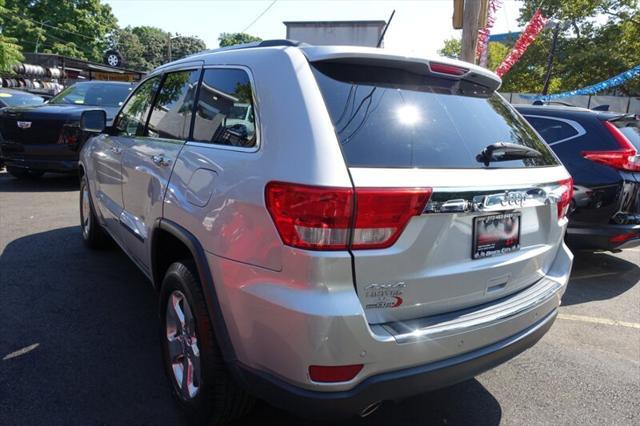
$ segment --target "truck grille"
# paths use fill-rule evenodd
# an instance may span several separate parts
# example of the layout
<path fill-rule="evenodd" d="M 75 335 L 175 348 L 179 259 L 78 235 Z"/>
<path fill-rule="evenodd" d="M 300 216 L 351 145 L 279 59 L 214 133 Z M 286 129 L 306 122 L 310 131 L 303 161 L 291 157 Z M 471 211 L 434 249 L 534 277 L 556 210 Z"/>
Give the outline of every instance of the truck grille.
<path fill-rule="evenodd" d="M 64 123 L 59 120 L 50 120 L 42 119 L 32 120 L 8 117 L 2 117 L 0 120 L 0 133 L 4 142 L 11 142 L 23 144 L 53 144 L 57 143 L 62 127 Z M 18 122 L 31 123 L 29 128 L 22 128 L 18 127 Z"/>

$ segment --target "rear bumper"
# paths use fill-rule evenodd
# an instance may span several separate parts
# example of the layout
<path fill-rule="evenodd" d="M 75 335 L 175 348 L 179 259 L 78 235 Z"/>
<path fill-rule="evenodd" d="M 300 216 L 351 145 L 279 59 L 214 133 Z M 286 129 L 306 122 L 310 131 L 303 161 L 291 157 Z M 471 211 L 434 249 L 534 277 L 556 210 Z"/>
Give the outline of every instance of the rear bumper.
<path fill-rule="evenodd" d="M 381 374 L 370 377 L 350 390 L 335 392 L 323 392 L 313 391 L 294 386 L 274 376 L 244 366 L 240 368 L 240 375 L 244 384 L 250 392 L 274 405 L 304 417 L 323 418 L 343 418 L 355 415 L 375 403 L 401 399 L 458 383 L 467 380 L 507 361 L 534 345 L 551 327 L 557 315 L 557 308 L 529 327 L 512 336 L 476 350 L 443 360 L 414 367 Z"/>
<path fill-rule="evenodd" d="M 278 281 L 282 274 L 207 254 L 207 258 L 236 358 L 231 363 L 249 392 L 284 408 L 306 416 L 341 417 L 356 414 L 369 405 L 384 400 L 396 400 L 466 380 L 507 360 L 534 344 L 551 327 L 569 278 L 573 256 L 563 243 L 556 251 L 553 263 L 544 277 L 527 288 L 484 305 L 450 313 L 407 321 L 372 325 L 368 323 L 361 304 L 352 287 L 328 292 L 321 288 L 316 290 L 300 286 L 288 288 Z M 320 383 L 311 380 L 308 373 L 309 365 L 347 365 L 364 364 L 362 370 L 351 381 L 335 383 Z M 326 274 L 343 273 L 332 258 L 319 265 Z"/>
<path fill-rule="evenodd" d="M 603 250 L 615 250 L 640 246 L 640 225 L 608 225 L 597 227 L 575 227 L 569 226 L 566 237 L 568 245 L 573 249 L 582 250 L 580 249 Z"/>

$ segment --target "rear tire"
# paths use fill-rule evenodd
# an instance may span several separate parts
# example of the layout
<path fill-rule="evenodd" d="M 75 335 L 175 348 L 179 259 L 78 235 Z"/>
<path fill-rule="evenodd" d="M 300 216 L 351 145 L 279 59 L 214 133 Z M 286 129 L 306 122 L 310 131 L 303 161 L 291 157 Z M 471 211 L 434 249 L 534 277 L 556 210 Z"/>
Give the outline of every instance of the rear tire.
<path fill-rule="evenodd" d="M 43 171 L 35 171 L 24 168 L 10 166 L 6 166 L 6 169 L 9 174 L 18 179 L 40 178 L 44 173 Z"/>
<path fill-rule="evenodd" d="M 80 223 L 83 240 L 86 246 L 92 249 L 96 249 L 104 247 L 108 241 L 108 237 L 97 219 L 90 195 L 89 188 L 86 176 L 82 176 L 80 183 L 80 203 L 79 207 L 80 215 Z"/>
<path fill-rule="evenodd" d="M 178 404 L 194 424 L 223 425 L 248 413 L 254 405 L 254 399 L 241 389 L 233 380 L 226 366 L 215 338 L 212 325 L 201 289 L 195 264 L 192 260 L 186 259 L 172 264 L 168 269 L 163 280 L 160 297 L 161 339 L 165 371 Z M 181 371 L 190 374 L 186 380 L 182 378 Z M 181 322 L 175 318 L 184 318 Z M 178 316 L 174 314 L 179 310 Z"/>

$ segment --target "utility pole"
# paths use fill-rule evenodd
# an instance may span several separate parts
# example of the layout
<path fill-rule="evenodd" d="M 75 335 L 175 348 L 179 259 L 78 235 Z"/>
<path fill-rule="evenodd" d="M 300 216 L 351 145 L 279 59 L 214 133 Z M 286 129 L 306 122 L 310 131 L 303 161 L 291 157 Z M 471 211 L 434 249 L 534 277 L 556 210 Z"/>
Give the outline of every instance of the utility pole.
<path fill-rule="evenodd" d="M 555 26 L 554 31 L 553 29 L 552 43 L 547 60 L 547 67 L 542 94 L 547 96 L 552 70 L 553 62 L 557 45 L 557 42 L 560 30 L 560 21 Z"/>
<path fill-rule="evenodd" d="M 35 51 L 34 53 L 38 53 L 39 46 L 39 42 L 42 30 L 44 23 L 43 21 L 40 21 L 40 32 L 38 32 L 36 40 Z"/>
<path fill-rule="evenodd" d="M 172 60 L 171 38 L 171 34 L 169 32 L 168 37 L 167 45 L 168 55 L 168 62 L 171 62 Z"/>
<path fill-rule="evenodd" d="M 482 3 L 480 0 L 464 0 L 463 17 L 463 27 L 461 53 L 460 59 L 467 62 L 475 63 L 476 48 L 480 19 L 480 15 Z"/>

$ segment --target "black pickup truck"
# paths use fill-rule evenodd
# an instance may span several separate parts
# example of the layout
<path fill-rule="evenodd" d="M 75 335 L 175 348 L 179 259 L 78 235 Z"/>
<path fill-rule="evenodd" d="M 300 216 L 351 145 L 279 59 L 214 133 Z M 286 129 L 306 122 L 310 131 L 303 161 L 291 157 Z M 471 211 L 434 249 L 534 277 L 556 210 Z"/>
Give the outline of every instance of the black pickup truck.
<path fill-rule="evenodd" d="M 64 90 L 45 104 L 0 109 L 0 162 L 4 162 L 9 173 L 18 178 L 37 177 L 46 172 L 76 173 L 79 151 L 88 136 L 81 131 L 79 126 L 80 116 L 84 110 L 99 108 L 106 110 L 108 122 L 112 120 L 133 87 L 130 83 L 97 81 L 75 83 Z"/>

